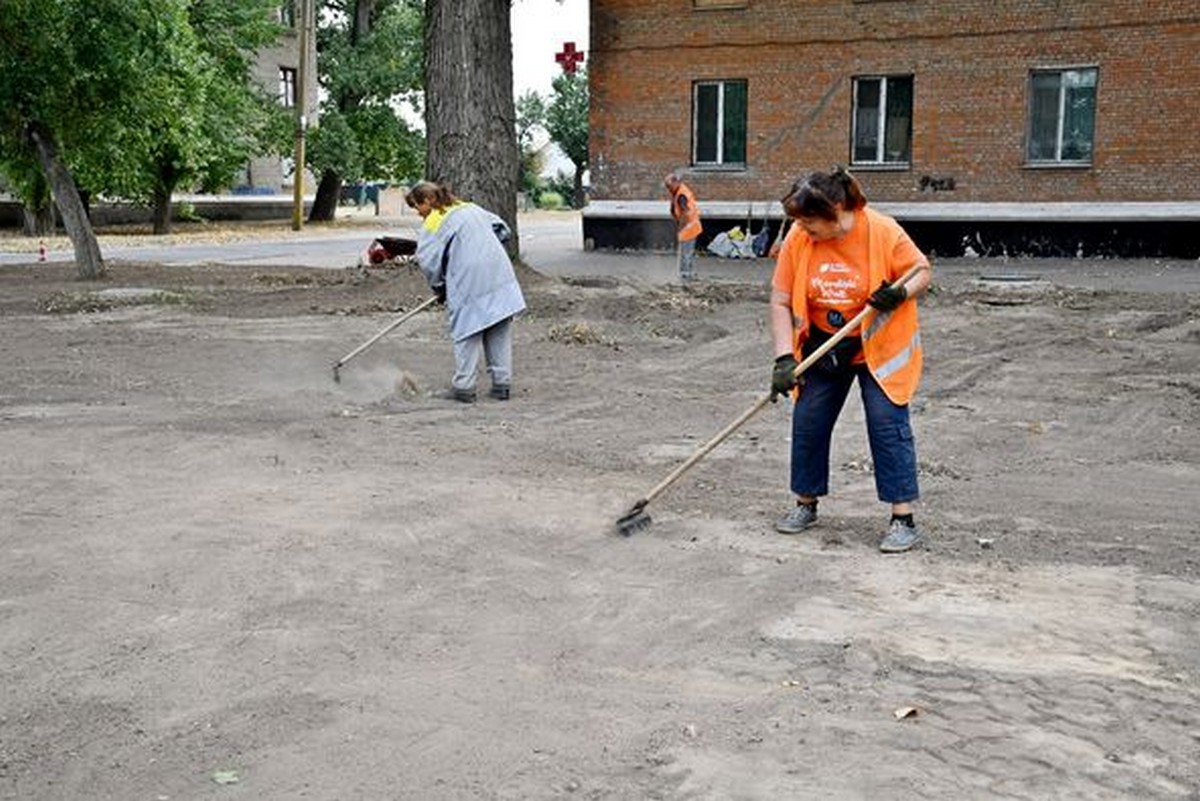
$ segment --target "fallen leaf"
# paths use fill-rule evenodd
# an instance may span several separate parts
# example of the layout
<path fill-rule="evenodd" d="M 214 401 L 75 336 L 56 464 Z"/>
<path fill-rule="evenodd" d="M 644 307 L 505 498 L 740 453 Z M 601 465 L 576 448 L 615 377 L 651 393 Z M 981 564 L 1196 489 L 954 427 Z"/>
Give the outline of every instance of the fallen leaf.
<path fill-rule="evenodd" d="M 217 770 L 212 775 L 212 780 L 219 785 L 230 785 L 239 783 L 239 777 L 237 772 L 233 770 Z"/>

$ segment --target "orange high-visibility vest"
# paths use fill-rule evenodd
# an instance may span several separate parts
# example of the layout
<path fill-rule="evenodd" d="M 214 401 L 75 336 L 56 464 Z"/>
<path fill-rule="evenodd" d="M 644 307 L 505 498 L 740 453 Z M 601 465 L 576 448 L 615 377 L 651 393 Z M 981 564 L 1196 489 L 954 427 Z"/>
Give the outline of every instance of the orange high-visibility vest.
<path fill-rule="evenodd" d="M 702 232 L 702 225 L 700 221 L 700 214 L 695 196 L 691 189 L 681 182 L 672 196 L 671 205 L 671 213 L 676 222 L 678 229 L 678 241 L 686 241 L 698 238 Z M 678 205 L 681 196 L 686 199 L 687 205 L 686 210 L 681 210 Z"/>
<path fill-rule="evenodd" d="M 871 373 L 892 402 L 901 405 L 908 404 L 919 383 L 923 364 L 917 303 L 908 300 L 891 312 L 875 312 L 867 316 L 860 331 L 866 363 Z M 801 346 L 808 334 L 809 324 L 807 299 L 813 247 L 812 239 L 798 226 L 793 226 L 786 239 L 778 260 L 790 259 L 793 267 L 793 284 L 791 288 L 791 301 L 793 317 L 793 347 L 797 360 L 801 359 Z M 897 239 L 905 233 L 895 220 L 864 206 L 864 219 L 868 225 L 869 251 L 869 285 L 876 289 L 884 280 L 895 281 L 913 264 L 892 264 L 891 258 Z"/>

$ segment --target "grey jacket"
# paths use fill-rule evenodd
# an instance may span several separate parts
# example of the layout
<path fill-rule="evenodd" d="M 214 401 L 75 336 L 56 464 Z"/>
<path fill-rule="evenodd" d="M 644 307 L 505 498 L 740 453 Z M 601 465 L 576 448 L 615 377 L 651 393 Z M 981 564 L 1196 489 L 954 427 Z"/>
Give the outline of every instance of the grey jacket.
<path fill-rule="evenodd" d="M 444 214 L 436 212 L 427 217 L 418 240 L 417 260 L 431 287 L 436 291 L 444 286 L 451 338 L 460 341 L 524 310 L 526 305 L 509 257 L 498 237 L 498 232 L 507 232 L 508 228 L 499 217 L 472 203 L 460 203 L 448 208 Z"/>

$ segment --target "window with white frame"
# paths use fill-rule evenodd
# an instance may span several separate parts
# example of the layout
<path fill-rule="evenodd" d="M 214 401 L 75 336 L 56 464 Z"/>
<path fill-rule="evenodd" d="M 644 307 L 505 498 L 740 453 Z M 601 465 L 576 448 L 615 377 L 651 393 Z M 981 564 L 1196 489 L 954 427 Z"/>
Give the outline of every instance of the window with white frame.
<path fill-rule="evenodd" d="M 853 79 L 852 149 L 850 163 L 858 165 L 904 165 L 911 161 L 912 129 L 913 79 L 911 75 L 857 77 Z"/>
<path fill-rule="evenodd" d="M 1090 164 L 1093 156 L 1096 96 L 1098 70 L 1093 67 L 1064 69 L 1041 69 L 1030 72 L 1027 158 L 1030 163 L 1069 164 Z"/>
<path fill-rule="evenodd" d="M 280 67 L 279 73 L 280 93 L 280 103 L 287 108 L 295 108 L 297 101 L 297 69 L 289 67 Z"/>
<path fill-rule="evenodd" d="M 695 82 L 693 89 L 693 164 L 703 166 L 744 166 L 746 159 L 747 121 L 747 82 L 743 80 Z"/>
<path fill-rule="evenodd" d="M 296 28 L 296 4 L 295 0 L 284 0 L 279 7 L 279 18 L 282 25 L 287 28 Z"/>

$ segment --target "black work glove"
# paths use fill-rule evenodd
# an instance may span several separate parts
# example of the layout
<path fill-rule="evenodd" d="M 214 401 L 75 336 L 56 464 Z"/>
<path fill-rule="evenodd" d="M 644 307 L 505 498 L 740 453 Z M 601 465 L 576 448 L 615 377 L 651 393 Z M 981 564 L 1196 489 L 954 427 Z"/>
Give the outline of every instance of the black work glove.
<path fill-rule="evenodd" d="M 802 378 L 796 375 L 798 363 L 793 354 L 789 353 L 777 357 L 773 367 L 771 383 L 771 400 L 773 401 L 780 395 L 786 394 L 802 382 Z"/>
<path fill-rule="evenodd" d="M 881 285 L 868 299 L 867 303 L 879 311 L 887 312 L 895 309 L 909 296 L 904 285 L 894 285 L 885 280 Z"/>
<path fill-rule="evenodd" d="M 445 283 L 432 288 L 438 300 L 438 302 L 444 305 L 446 302 L 446 288 Z"/>

